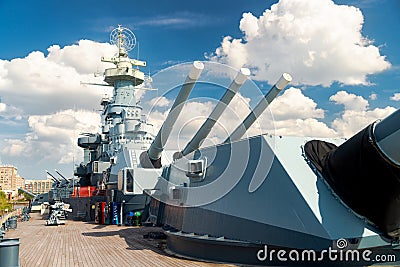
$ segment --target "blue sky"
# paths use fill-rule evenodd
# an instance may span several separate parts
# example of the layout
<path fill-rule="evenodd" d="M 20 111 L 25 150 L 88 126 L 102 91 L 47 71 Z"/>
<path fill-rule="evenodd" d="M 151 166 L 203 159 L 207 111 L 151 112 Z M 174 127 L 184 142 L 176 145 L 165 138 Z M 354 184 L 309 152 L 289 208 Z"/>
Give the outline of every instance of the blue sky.
<path fill-rule="evenodd" d="M 67 80 L 89 79 L 90 67 L 93 73 L 100 66 L 78 61 L 81 54 L 71 51 L 85 46 L 79 40 L 89 40 L 100 43 L 108 43 L 110 30 L 120 24 L 133 30 L 140 45 L 140 59 L 146 60 L 148 67 L 142 70 L 154 74 L 165 68 L 178 63 L 209 59 L 223 63 L 240 62 L 258 72 L 254 77 L 255 82 L 264 92 L 277 78 L 276 73 L 293 70 L 294 81 L 293 88 L 270 109 L 292 106 L 293 112 L 276 111 L 278 134 L 336 136 L 347 136 L 362 128 L 367 123 L 386 115 L 400 107 L 400 95 L 396 96 L 400 91 L 400 39 L 400 2 L 396 0 L 334 1 L 335 6 L 344 5 L 350 7 L 343 16 L 342 20 L 353 22 L 357 20 L 357 10 L 361 11 L 363 22 L 360 31 L 361 39 L 368 41 L 384 59 L 363 62 L 364 58 L 372 57 L 373 51 L 357 57 L 348 52 L 339 53 L 337 61 L 322 61 L 318 66 L 318 54 L 326 48 L 335 49 L 335 44 L 326 45 L 318 42 L 320 34 L 327 36 L 337 34 L 338 40 L 347 39 L 349 32 L 340 28 L 340 18 L 332 17 L 332 24 L 314 20 L 303 26 L 311 31 L 321 24 L 327 24 L 325 32 L 307 36 L 312 38 L 309 46 L 295 46 L 292 41 L 283 44 L 284 36 L 280 43 L 291 49 L 284 53 L 269 33 L 275 28 L 267 28 L 251 42 L 253 27 L 267 9 L 279 1 L 248 0 L 244 1 L 185 1 L 181 0 L 163 1 L 118 1 L 118 5 L 110 1 L 39 1 L 28 0 L 23 2 L 5 1 L 0 2 L 0 31 L 3 40 L 0 49 L 0 80 L 0 156 L 3 163 L 16 165 L 25 178 L 44 178 L 44 169 L 59 169 L 71 174 L 72 158 L 79 158 L 79 148 L 70 149 L 75 143 L 72 137 L 82 130 L 79 125 L 85 125 L 85 130 L 96 129 L 96 123 L 87 123 L 96 119 L 93 112 L 98 106 L 98 100 L 88 101 L 97 89 L 72 88 Z M 310 68 L 303 72 L 302 68 L 294 66 L 302 54 L 309 55 L 312 62 L 304 61 Z M 242 39 L 240 47 L 249 54 L 245 60 L 238 52 L 232 53 L 234 40 Z M 76 117 L 78 113 L 83 120 L 70 122 L 76 126 L 64 129 L 58 120 L 65 121 Z M 282 2 L 276 16 L 287 13 L 290 8 Z M 294 15 L 305 16 L 309 10 L 298 8 Z M 68 160 L 59 159 L 61 149 L 68 151 Z M 217 53 L 223 42 L 232 48 Z M 336 49 L 354 49 L 347 44 L 338 44 Z M 48 48 L 54 45 L 59 45 L 53 51 L 53 56 L 50 60 Z M 286 55 L 277 60 L 269 50 Z M 263 58 L 270 67 L 265 71 L 261 71 Z M 251 12 L 247 22 L 242 20 L 243 14 Z M 299 107 L 289 103 L 291 99 L 298 100 Z M 137 57 L 137 48 L 131 53 L 131 57 Z M 91 43 L 87 43 L 85 50 L 95 46 Z M 65 52 L 64 47 L 78 46 Z M 25 75 L 31 77 L 38 75 L 37 79 L 26 79 Z M 99 50 L 111 48 L 96 46 Z M 60 82 L 52 81 L 55 76 Z M 32 53 L 38 50 L 44 54 Z M 355 53 L 362 52 L 356 48 Z"/>

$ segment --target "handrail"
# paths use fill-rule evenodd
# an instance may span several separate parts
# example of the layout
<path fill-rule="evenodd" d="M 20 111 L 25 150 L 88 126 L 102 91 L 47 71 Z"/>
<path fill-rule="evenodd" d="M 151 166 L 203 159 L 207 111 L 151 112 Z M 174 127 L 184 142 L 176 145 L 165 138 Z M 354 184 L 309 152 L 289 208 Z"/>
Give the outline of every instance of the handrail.
<path fill-rule="evenodd" d="M 24 208 L 20 208 L 18 209 L 17 209 L 2 216 L 0 216 L 0 226 L 7 221 L 10 217 L 17 216 L 22 213 L 22 209 Z"/>

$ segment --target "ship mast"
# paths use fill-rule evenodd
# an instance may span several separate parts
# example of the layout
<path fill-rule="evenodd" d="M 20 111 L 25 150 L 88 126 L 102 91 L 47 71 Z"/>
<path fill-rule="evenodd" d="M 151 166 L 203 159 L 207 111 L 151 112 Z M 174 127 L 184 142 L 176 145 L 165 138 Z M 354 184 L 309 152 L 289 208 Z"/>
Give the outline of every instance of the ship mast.
<path fill-rule="evenodd" d="M 101 59 L 102 62 L 109 62 L 115 64 L 116 68 L 105 69 L 105 77 L 104 81 L 110 85 L 115 87 L 115 82 L 123 80 L 132 82 L 133 86 L 137 86 L 143 83 L 145 79 L 145 75 L 137 68 L 132 68 L 135 66 L 140 67 L 138 66 L 145 67 L 147 62 L 134 59 L 130 59 L 128 56 L 128 52 L 134 48 L 136 44 L 136 38 L 132 31 L 120 25 L 110 33 L 110 43 L 116 45 L 118 49 L 117 55 L 113 57 L 109 58 L 103 57 Z"/>

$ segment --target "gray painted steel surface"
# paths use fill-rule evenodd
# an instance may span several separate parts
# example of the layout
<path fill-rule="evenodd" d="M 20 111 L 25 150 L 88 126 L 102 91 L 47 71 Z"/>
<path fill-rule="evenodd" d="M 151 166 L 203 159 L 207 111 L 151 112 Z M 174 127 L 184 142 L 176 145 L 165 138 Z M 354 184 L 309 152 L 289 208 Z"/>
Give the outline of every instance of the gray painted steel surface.
<path fill-rule="evenodd" d="M 400 110 L 398 110 L 392 114 L 388 117 L 381 121 L 376 124 L 373 131 L 376 143 L 382 152 L 390 160 L 396 165 L 400 166 L 400 141 L 399 143 L 400 137 Z"/>

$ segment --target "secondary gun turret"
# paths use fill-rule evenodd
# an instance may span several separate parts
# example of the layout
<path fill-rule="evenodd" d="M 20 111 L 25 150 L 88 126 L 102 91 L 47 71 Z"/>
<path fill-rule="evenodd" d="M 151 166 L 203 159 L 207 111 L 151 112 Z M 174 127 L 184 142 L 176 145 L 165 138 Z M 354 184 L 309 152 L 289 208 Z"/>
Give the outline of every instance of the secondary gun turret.
<path fill-rule="evenodd" d="M 174 122 L 176 121 L 188 97 L 201 73 L 204 68 L 204 64 L 198 61 L 194 61 L 192 68 L 185 80 L 177 97 L 166 119 L 160 129 L 156 137 L 147 151 L 143 152 L 140 156 L 140 162 L 143 168 L 161 168 L 161 154 L 163 150 L 167 140 L 172 130 Z"/>
<path fill-rule="evenodd" d="M 398 110 L 382 121 L 371 124 L 338 147 L 331 143 L 315 140 L 306 143 L 305 150 L 307 156 L 341 200 L 356 213 L 364 217 L 371 223 L 376 226 L 388 236 L 394 238 L 400 238 L 400 121 L 400 110 Z"/>
<path fill-rule="evenodd" d="M 65 180 L 67 184 L 71 182 L 70 181 L 62 175 L 59 171 L 55 169 L 55 171 L 59 176 Z"/>
<path fill-rule="evenodd" d="M 50 171 L 45 170 L 45 171 L 50 177 L 53 181 L 57 183 L 57 185 L 59 185 L 61 181 L 49 172 Z"/>

